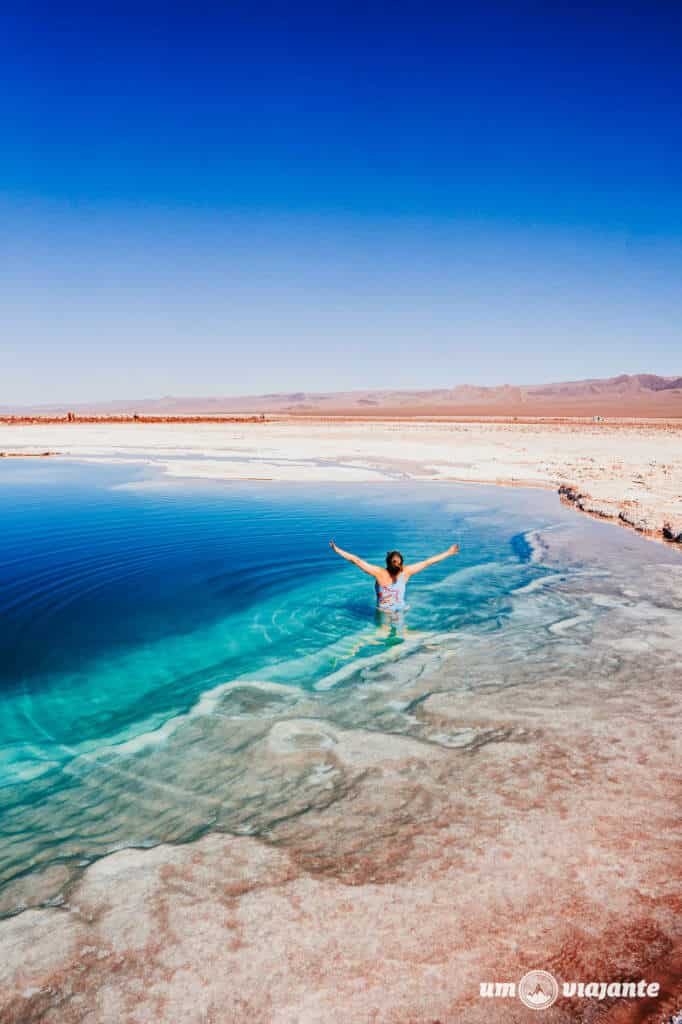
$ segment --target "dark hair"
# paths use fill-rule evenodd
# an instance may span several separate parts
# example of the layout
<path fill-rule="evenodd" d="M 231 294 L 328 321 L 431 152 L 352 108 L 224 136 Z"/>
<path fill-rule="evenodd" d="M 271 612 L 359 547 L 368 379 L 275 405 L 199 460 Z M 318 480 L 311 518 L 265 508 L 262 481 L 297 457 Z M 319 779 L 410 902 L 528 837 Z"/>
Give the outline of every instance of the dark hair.
<path fill-rule="evenodd" d="M 396 550 L 391 551 L 387 552 L 386 559 L 386 565 L 389 572 L 391 572 L 391 561 L 394 556 L 397 556 L 400 560 L 401 569 L 402 568 L 404 561 L 403 557 L 400 551 Z"/>

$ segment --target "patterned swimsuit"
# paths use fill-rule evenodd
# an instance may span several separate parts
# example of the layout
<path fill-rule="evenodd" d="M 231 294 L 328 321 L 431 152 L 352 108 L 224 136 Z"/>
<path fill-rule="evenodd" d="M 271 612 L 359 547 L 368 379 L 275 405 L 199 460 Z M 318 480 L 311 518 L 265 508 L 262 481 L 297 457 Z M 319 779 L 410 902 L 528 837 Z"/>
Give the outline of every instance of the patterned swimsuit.
<path fill-rule="evenodd" d="M 379 581 L 375 581 L 375 589 L 377 600 L 377 608 L 384 610 L 391 611 L 400 610 L 405 608 L 405 590 L 407 579 L 402 571 L 395 581 L 388 585 L 379 584 Z"/>

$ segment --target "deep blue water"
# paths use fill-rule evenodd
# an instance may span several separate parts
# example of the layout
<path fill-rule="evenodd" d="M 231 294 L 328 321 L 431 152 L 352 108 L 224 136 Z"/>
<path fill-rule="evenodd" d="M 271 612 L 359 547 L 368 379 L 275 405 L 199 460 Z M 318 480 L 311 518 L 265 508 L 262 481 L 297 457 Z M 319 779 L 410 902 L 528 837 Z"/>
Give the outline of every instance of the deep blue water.
<path fill-rule="evenodd" d="M 317 485 L 168 480 L 143 467 L 24 462 L 0 467 L 0 809 L 6 811 L 0 833 L 0 883 L 51 861 L 46 849 L 56 845 L 55 858 L 86 858 L 116 845 L 167 838 L 160 824 L 151 835 L 126 833 L 125 817 L 95 842 L 82 792 L 79 758 L 125 747 L 135 736 L 152 734 L 196 706 L 204 694 L 237 679 L 256 679 L 314 693 L 325 688 L 339 670 L 403 645 L 408 649 L 433 636 L 472 627 L 494 631 L 507 612 L 510 592 L 549 570 L 531 563 L 524 532 L 550 523 L 564 515 L 553 494 L 445 484 Z M 406 620 L 388 628 L 375 620 L 372 580 L 331 553 L 329 539 L 373 562 L 382 562 L 388 549 L 399 548 L 408 563 L 459 542 L 461 553 L 409 581 Z M 52 834 L 56 805 L 69 824 L 58 842 Z M 201 737 L 191 751 L 201 759 Z"/>

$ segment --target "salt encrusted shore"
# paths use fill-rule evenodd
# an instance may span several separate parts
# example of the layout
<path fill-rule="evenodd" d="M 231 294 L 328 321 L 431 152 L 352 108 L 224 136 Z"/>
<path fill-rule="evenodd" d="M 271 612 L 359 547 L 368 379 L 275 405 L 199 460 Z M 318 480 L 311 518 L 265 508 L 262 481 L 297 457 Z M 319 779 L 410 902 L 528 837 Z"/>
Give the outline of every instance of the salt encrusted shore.
<path fill-rule="evenodd" d="M 308 695 L 272 719 L 250 755 L 273 786 L 272 766 L 286 764 L 285 778 L 338 778 L 338 798 L 277 823 L 263 836 L 208 835 L 193 844 L 116 852 L 89 866 L 55 905 L 25 911 L 0 922 L 0 1020 L 5 1024 L 495 1024 L 528 1024 L 538 1016 L 514 999 L 491 1002 L 478 996 L 481 981 L 517 981 L 528 968 L 545 968 L 562 980 L 644 979 L 662 984 L 656 1001 L 559 1001 L 541 1017 L 551 1024 L 660 1024 L 682 1008 L 682 907 L 680 903 L 679 650 L 682 571 L 662 545 L 648 545 L 643 567 L 629 565 L 636 538 L 605 529 L 612 541 L 582 539 L 579 574 L 530 592 L 543 596 L 553 588 L 578 614 L 529 625 L 523 610 L 504 647 L 504 685 L 498 685 L 487 638 L 461 637 L 444 667 L 386 691 L 383 679 L 360 688 L 368 722 L 348 721 L 347 696 L 336 711 Z M 580 511 L 658 536 L 682 532 L 682 423 L 353 422 L 288 420 L 242 424 L 69 424 L 0 427 L 0 449 L 13 456 L 59 453 L 48 460 L 138 461 L 178 478 L 332 481 L 450 480 L 552 488 Z M 564 566 L 574 557 L 557 530 L 544 537 L 535 557 Z M 411 714 L 410 735 L 368 727 L 388 700 L 384 714 Z M 552 631 L 538 673 L 536 630 Z M 470 752 L 450 745 L 452 736 L 471 738 Z M 230 720 L 216 715 L 212 728 L 227 728 Z M 34 893 L 46 881 L 26 876 Z"/>
<path fill-rule="evenodd" d="M 211 834 L 186 845 L 120 850 L 88 866 L 53 904 L 0 921 L 0 1020 L 5 1024 L 499 1024 L 531 1024 L 538 1016 L 517 1000 L 480 998 L 481 982 L 517 982 L 531 968 L 548 970 L 561 982 L 643 980 L 661 985 L 657 999 L 559 999 L 541 1018 L 549 1024 L 661 1024 L 682 1007 L 682 910 L 679 887 L 682 828 L 678 747 L 682 708 L 678 677 L 682 566 L 673 552 L 612 530 L 571 528 L 540 531 L 529 537 L 535 560 L 562 570 L 516 592 L 493 654 L 489 635 L 462 630 L 449 645 L 421 653 L 417 671 L 363 678 L 362 686 L 322 694 L 270 688 L 268 717 L 256 717 L 263 683 L 245 681 L 229 693 L 238 703 L 243 786 L 262 804 L 265 792 L 278 811 L 258 835 Z M 227 709 L 206 719 L 213 741 L 203 750 L 218 777 L 235 720 Z M 282 812 L 281 802 L 315 779 L 321 795 L 304 814 Z M 198 719 L 193 718 L 185 743 L 196 746 Z"/>
<path fill-rule="evenodd" d="M 485 420 L 353 420 L 291 417 L 264 420 L 181 423 L 121 422 L 0 424 L 0 452 L 8 456 L 54 454 L 58 458 L 84 458 L 98 461 L 128 457 L 155 464 L 172 476 L 223 479 L 261 479 L 287 481 L 359 481 L 404 478 L 548 487 L 557 491 L 562 499 L 582 511 L 634 529 L 647 536 L 682 544 L 682 420 L 631 420 L 599 422 L 580 420 L 499 421 Z"/>

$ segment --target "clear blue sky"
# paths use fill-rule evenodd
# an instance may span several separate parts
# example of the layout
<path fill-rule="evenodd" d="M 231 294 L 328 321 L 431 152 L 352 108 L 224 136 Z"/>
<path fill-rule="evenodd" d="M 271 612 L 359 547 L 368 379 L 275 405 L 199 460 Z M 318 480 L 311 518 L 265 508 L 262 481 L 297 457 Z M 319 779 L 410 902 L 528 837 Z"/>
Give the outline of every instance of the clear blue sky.
<path fill-rule="evenodd" d="M 254 392 L 537 382 L 630 372 L 682 373 L 682 7 L 681 3 L 438 5 L 430 3 L 153 5 L 33 5 L 20 14 L 0 13 L 0 404 Z"/>

